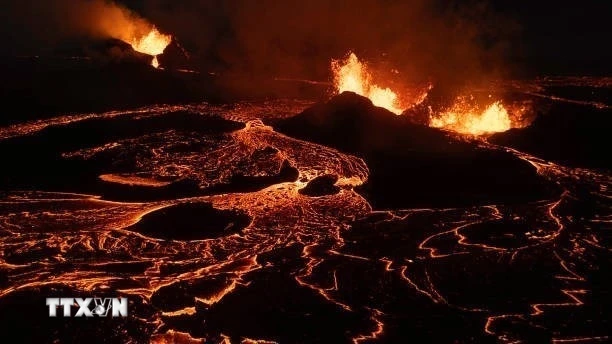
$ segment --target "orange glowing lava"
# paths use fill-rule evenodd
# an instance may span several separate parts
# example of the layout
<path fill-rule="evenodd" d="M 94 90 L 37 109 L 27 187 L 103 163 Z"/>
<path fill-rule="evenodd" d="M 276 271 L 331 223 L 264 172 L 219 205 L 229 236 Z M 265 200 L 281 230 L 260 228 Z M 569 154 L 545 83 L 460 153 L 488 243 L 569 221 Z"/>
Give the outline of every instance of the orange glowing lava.
<path fill-rule="evenodd" d="M 430 116 L 430 126 L 455 131 L 464 134 L 480 135 L 490 133 L 506 131 L 512 127 L 512 122 L 508 112 L 501 102 L 497 101 L 487 106 L 484 110 L 480 109 L 476 106 L 471 105 L 463 98 L 459 98 L 457 102 L 448 110 L 437 115 Z"/>
<path fill-rule="evenodd" d="M 167 46 L 171 43 L 172 37 L 171 35 L 166 35 L 159 32 L 157 28 L 153 27 L 148 34 L 139 38 L 134 38 L 129 42 L 134 50 L 138 52 L 153 56 L 153 59 L 151 63 L 152 67 L 159 68 L 159 61 L 157 60 L 157 56 L 163 53 Z"/>
<path fill-rule="evenodd" d="M 331 66 L 334 77 L 334 85 L 337 93 L 341 93 L 345 91 L 350 91 L 369 98 L 375 106 L 383 107 L 399 116 L 403 111 L 398 103 L 398 95 L 389 88 L 383 88 L 372 83 L 372 77 L 365 64 L 360 61 L 354 53 L 351 53 L 345 60 L 332 60 Z"/>

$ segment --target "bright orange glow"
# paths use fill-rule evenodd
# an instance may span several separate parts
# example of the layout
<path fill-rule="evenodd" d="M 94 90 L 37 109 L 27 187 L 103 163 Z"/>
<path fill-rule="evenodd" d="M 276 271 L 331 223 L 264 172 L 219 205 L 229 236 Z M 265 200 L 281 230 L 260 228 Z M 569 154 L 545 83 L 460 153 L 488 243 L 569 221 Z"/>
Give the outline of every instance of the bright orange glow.
<path fill-rule="evenodd" d="M 457 102 L 448 110 L 438 115 L 430 116 L 430 126 L 434 127 L 447 129 L 465 134 L 479 135 L 489 133 L 506 131 L 512 127 L 512 122 L 507 110 L 499 100 L 487 106 L 484 110 L 480 110 L 477 106 L 470 105 L 463 98 L 459 98 Z"/>
<path fill-rule="evenodd" d="M 399 116 L 403 111 L 398 104 L 398 95 L 389 88 L 383 88 L 372 83 L 371 75 L 365 64 L 360 61 L 354 53 L 351 53 L 345 60 L 332 60 L 331 65 L 332 71 L 334 75 L 334 84 L 337 93 L 341 93 L 345 91 L 350 91 L 369 98 L 375 106 L 383 107 Z"/>
<path fill-rule="evenodd" d="M 153 27 L 148 34 L 139 38 L 135 37 L 129 42 L 134 50 L 138 52 L 153 56 L 153 59 L 151 63 L 152 67 L 159 68 L 159 61 L 157 60 L 157 56 L 163 53 L 167 46 L 171 43 L 172 37 L 171 35 L 166 35 L 159 32 L 157 28 Z"/>

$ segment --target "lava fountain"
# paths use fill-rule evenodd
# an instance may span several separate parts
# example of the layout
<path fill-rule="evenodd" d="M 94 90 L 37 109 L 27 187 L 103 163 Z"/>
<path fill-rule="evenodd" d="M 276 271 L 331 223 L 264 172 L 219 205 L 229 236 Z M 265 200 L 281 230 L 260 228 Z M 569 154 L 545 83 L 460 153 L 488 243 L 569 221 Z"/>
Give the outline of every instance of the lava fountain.
<path fill-rule="evenodd" d="M 501 102 L 497 101 L 489 105 L 483 110 L 474 105 L 470 105 L 464 98 L 458 98 L 456 103 L 449 109 L 437 115 L 431 115 L 429 125 L 432 127 L 447 129 L 463 134 L 480 135 L 490 133 L 506 131 L 512 127 L 512 121 L 507 110 Z"/>
<path fill-rule="evenodd" d="M 439 113 L 430 113 L 429 126 L 454 131 L 461 134 L 478 135 L 505 131 L 515 126 L 508 111 L 501 101 L 494 101 L 485 107 L 475 104 L 474 97 L 458 97 L 451 107 Z M 373 77 L 366 64 L 360 61 L 354 53 L 350 53 L 345 59 L 332 60 L 331 65 L 335 90 L 338 94 L 346 91 L 350 91 L 370 99 L 375 106 L 382 107 L 398 115 L 402 114 L 404 110 L 399 103 L 397 94 L 389 88 L 380 87 L 373 82 Z M 433 85 L 429 84 L 425 92 L 415 99 L 415 104 L 421 103 Z"/>
<path fill-rule="evenodd" d="M 365 64 L 360 61 L 354 53 L 350 53 L 346 59 L 336 60 L 332 60 L 331 65 L 332 72 L 334 76 L 334 86 L 337 93 L 341 93 L 345 91 L 350 91 L 363 96 L 369 98 L 375 106 L 383 107 L 399 116 L 403 111 L 398 103 L 398 95 L 389 88 L 383 88 L 377 85 L 372 82 L 372 77 Z"/>
<path fill-rule="evenodd" d="M 163 53 L 166 47 L 171 43 L 172 37 L 171 35 L 166 35 L 159 32 L 157 28 L 153 27 L 148 34 L 143 36 L 139 38 L 134 37 L 129 43 L 135 51 L 149 55 L 153 56 L 153 59 L 151 63 L 152 67 L 159 68 L 159 62 L 157 56 Z"/>

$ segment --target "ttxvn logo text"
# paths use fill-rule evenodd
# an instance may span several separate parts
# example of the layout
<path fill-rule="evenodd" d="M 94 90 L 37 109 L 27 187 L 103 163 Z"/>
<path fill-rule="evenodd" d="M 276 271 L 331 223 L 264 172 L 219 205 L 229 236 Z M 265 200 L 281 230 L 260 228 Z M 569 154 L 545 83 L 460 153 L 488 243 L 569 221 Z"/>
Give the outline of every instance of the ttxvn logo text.
<path fill-rule="evenodd" d="M 110 314 L 113 317 L 127 317 L 128 299 L 126 298 L 46 298 L 46 304 L 49 309 L 49 317 L 58 317 L 58 308 L 63 308 L 63 317 L 72 317 L 72 307 L 79 308 L 74 315 L 74 317 L 91 317 L 96 316 L 105 317 Z"/>

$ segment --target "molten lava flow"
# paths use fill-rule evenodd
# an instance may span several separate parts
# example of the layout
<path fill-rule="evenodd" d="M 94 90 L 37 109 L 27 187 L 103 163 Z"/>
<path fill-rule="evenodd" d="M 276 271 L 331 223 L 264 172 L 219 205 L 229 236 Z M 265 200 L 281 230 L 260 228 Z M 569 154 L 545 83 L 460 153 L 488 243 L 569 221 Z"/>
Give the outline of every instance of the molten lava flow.
<path fill-rule="evenodd" d="M 158 31 L 154 26 L 148 34 L 139 38 L 134 38 L 129 42 L 134 50 L 138 52 L 153 56 L 153 59 L 151 63 L 152 67 L 159 68 L 159 62 L 156 56 L 163 53 L 165 49 L 171 42 L 172 36 L 163 34 Z"/>
<path fill-rule="evenodd" d="M 447 111 L 435 116 L 431 116 L 430 121 L 430 126 L 452 130 L 464 134 L 479 135 L 489 133 L 506 131 L 512 127 L 512 122 L 506 109 L 498 100 L 481 111 L 475 106 L 468 105 L 461 97 L 456 104 Z"/>
<path fill-rule="evenodd" d="M 350 91 L 369 98 L 375 106 L 383 107 L 399 116 L 403 111 L 399 106 L 397 96 L 390 88 L 382 88 L 372 83 L 371 79 L 371 75 L 367 69 L 367 66 L 360 61 L 354 53 L 351 53 L 345 60 L 332 60 L 331 66 L 334 77 L 334 83 L 337 93 L 346 91 Z"/>

